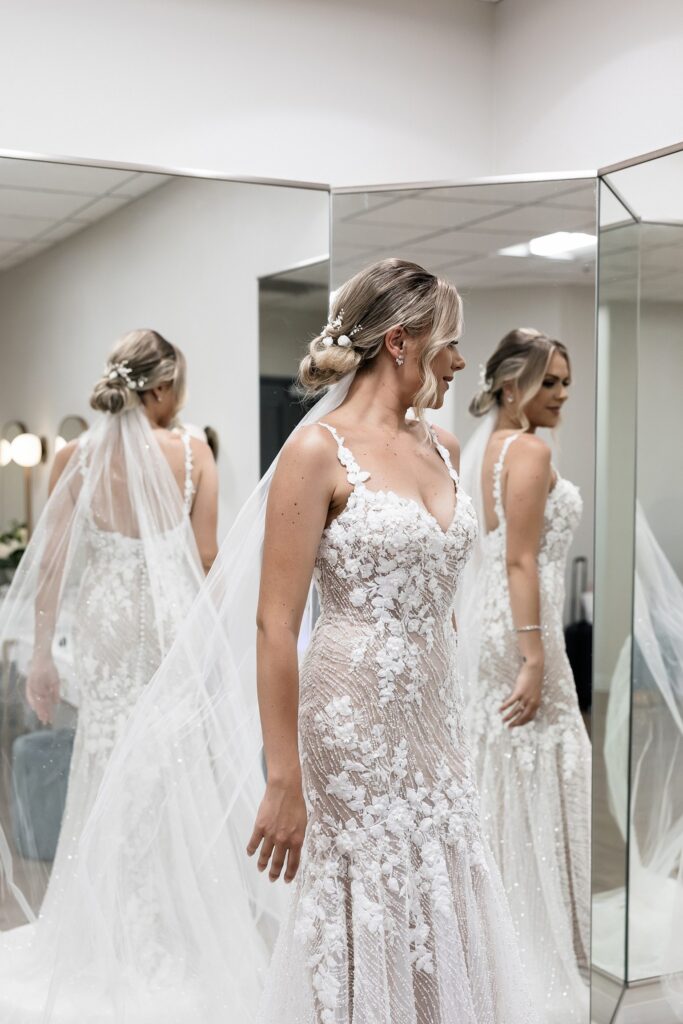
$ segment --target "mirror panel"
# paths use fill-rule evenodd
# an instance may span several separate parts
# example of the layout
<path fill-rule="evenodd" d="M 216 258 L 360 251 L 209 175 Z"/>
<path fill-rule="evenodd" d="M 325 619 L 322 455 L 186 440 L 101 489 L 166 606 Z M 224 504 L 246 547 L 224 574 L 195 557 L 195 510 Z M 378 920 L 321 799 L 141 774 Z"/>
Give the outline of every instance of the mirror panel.
<path fill-rule="evenodd" d="M 465 327 L 459 350 L 468 365 L 455 377 L 442 408 L 429 413 L 429 419 L 455 433 L 464 449 L 479 422 L 467 412 L 470 399 L 478 389 L 480 370 L 502 337 L 515 327 L 534 327 L 566 343 L 571 357 L 572 384 L 558 439 L 543 433 L 553 448 L 553 458 L 561 475 L 579 484 L 584 501 L 583 517 L 575 534 L 567 565 L 565 624 L 572 622 L 570 565 L 577 555 L 587 558 L 589 573 L 583 604 L 584 614 L 592 615 L 594 462 L 595 440 L 595 292 L 597 209 L 595 179 L 498 183 L 434 188 L 333 192 L 331 278 L 334 289 L 363 267 L 391 256 L 414 261 L 456 284 L 463 298 Z M 585 867 L 581 892 L 574 892 L 574 907 L 588 917 L 590 898 L 588 822 L 581 859 Z M 581 1020 L 588 1024 L 587 952 L 577 955 L 583 980 L 579 980 Z M 570 794 L 588 806 L 590 778 L 584 773 L 581 793 Z M 590 728 L 590 676 L 587 672 L 585 723 Z M 563 1020 L 570 1018 L 546 1006 L 549 1018 Z M 530 892 L 526 910 L 534 902 Z"/>
<path fill-rule="evenodd" d="M 98 420 L 88 401 L 115 341 L 132 328 L 153 328 L 180 347 L 187 359 L 187 402 L 179 418 L 190 434 L 208 441 L 219 458 L 219 536 L 225 532 L 260 477 L 259 344 L 262 329 L 268 333 L 268 350 L 274 358 L 297 347 L 326 319 L 328 289 L 329 199 L 328 189 L 222 181 L 190 176 L 2 158 L 0 162 L 0 356 L 0 422 L 25 421 L 30 430 L 49 439 L 47 462 L 31 470 L 36 520 L 44 504 L 55 451 Z M 83 769 L 72 761 L 73 733 L 82 719 L 71 680 L 87 687 L 89 670 L 78 663 L 73 626 L 66 613 L 52 649 L 58 659 L 62 698 L 53 723 L 62 740 L 50 779 L 43 778 L 31 752 L 34 737 L 46 734 L 24 701 L 25 682 L 16 657 L 23 638 L 14 635 L 0 653 L 0 821 L 13 846 L 15 879 L 36 912 L 41 906 L 60 832 L 67 780 Z M 22 517 L 24 476 L 17 465 L 0 467 L 0 533 L 8 520 Z M 22 805 L 21 819 L 40 840 L 31 846 L 11 810 L 11 794 L 30 777 L 36 785 L 36 800 Z M 8 890 L 0 889 L 0 929 L 13 928 L 24 918 Z M 25 766 L 18 766 L 16 742 L 27 737 Z M 261 290 L 284 301 L 260 307 Z M 47 814 L 40 792 L 56 786 Z"/>
<path fill-rule="evenodd" d="M 674 1019 L 661 976 L 683 971 L 681 860 L 683 828 L 683 693 L 683 558 L 679 517 L 683 507 L 680 382 L 683 366 L 683 214 L 680 185 L 683 152 L 675 152 L 606 174 L 600 186 L 613 214 L 600 230 L 600 358 L 606 360 L 599 376 L 599 400 L 606 425 L 598 444 L 598 458 L 610 456 L 598 485 L 598 552 L 604 548 L 605 575 L 596 576 L 603 607 L 601 630 L 596 609 L 596 661 L 604 654 L 602 680 L 596 670 L 596 691 L 604 690 L 604 727 L 595 752 L 595 814 L 600 814 L 600 800 L 610 809 L 598 826 L 597 818 L 594 875 L 604 887 L 611 868 L 615 888 L 596 892 L 594 907 L 594 978 L 612 970 L 624 986 L 619 1015 L 636 1006 L 653 1021 Z M 612 1020 L 606 1013 L 595 1020 Z"/>

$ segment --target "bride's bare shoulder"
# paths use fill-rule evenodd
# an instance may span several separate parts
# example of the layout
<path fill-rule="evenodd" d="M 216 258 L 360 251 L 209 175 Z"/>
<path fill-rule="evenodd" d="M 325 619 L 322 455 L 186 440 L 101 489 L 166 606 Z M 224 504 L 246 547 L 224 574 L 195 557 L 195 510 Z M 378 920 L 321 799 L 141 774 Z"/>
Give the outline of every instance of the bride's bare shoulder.
<path fill-rule="evenodd" d="M 292 433 L 283 447 L 280 457 L 280 465 L 292 469 L 299 468 L 308 472 L 319 472 L 334 466 L 336 461 L 333 456 L 336 450 L 336 444 L 329 431 L 322 427 L 320 423 L 312 423 L 300 428 Z"/>

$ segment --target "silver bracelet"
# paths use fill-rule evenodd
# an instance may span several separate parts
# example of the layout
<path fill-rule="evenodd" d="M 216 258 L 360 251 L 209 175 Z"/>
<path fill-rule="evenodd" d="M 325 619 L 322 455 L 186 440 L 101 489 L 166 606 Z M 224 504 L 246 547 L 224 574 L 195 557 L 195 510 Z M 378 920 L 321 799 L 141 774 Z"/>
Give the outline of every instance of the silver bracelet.
<path fill-rule="evenodd" d="M 542 626 L 538 625 L 526 625 L 528 626 L 519 627 L 515 628 L 515 632 L 519 633 L 526 632 L 537 631 L 542 632 Z"/>

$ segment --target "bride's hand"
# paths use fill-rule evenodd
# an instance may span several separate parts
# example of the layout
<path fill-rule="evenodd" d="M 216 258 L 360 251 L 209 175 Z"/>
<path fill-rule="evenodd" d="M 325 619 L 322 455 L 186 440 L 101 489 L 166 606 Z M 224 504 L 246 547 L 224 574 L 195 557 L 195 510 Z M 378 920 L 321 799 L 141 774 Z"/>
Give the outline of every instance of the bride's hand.
<path fill-rule="evenodd" d="M 58 703 L 60 696 L 60 683 L 57 669 L 51 657 L 33 659 L 29 670 L 26 682 L 26 695 L 29 706 L 33 709 L 41 723 L 46 725 L 51 723 L 54 705 Z"/>
<path fill-rule="evenodd" d="M 524 725 L 533 720 L 540 706 L 543 680 L 543 664 L 525 661 L 518 674 L 512 694 L 501 706 L 500 710 L 505 724 L 512 728 Z"/>
<path fill-rule="evenodd" d="M 261 847 L 257 864 L 259 871 L 264 871 L 270 863 L 269 877 L 272 882 L 279 878 L 286 860 L 287 864 L 283 879 L 287 884 L 293 880 L 298 869 L 307 821 L 307 813 L 300 780 L 290 783 L 268 782 L 265 794 L 258 811 L 252 836 L 247 847 L 247 852 L 250 857 Z"/>

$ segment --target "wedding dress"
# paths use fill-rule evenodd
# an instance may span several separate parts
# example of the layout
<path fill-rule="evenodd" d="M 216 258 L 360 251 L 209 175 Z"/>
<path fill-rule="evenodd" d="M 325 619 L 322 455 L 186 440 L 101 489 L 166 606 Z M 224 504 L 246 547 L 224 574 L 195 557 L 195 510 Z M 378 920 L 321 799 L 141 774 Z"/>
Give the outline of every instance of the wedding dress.
<path fill-rule="evenodd" d="M 388 491 L 372 491 L 365 483 L 368 477 L 332 426 L 320 423 L 336 439 L 338 456 L 354 489 L 345 508 L 323 533 L 313 573 L 322 608 L 301 668 L 299 725 L 304 787 L 309 817 L 301 865 L 268 978 L 258 1021 L 297 1024 L 523 1024 L 538 1020 L 528 998 L 499 875 L 480 829 L 479 802 L 458 692 L 456 635 L 452 616 L 454 593 L 477 528 L 470 499 L 461 491 L 447 451 L 432 434 L 433 443 L 446 464 L 456 492 L 454 517 L 446 530 L 419 502 Z"/>
<path fill-rule="evenodd" d="M 540 1024 L 527 992 L 497 867 L 479 833 L 477 800 L 456 687 L 456 643 L 451 621 L 454 589 L 476 530 L 470 502 L 462 491 L 447 531 L 414 501 L 365 489 L 365 476 L 341 446 L 355 487 L 346 509 L 321 539 L 315 573 L 324 609 L 311 642 L 312 598 L 301 628 L 300 650 L 313 643 L 302 665 L 303 768 L 311 811 L 310 842 L 295 886 L 271 885 L 244 853 L 264 788 L 261 733 L 256 698 L 255 622 L 268 494 L 277 459 L 240 512 L 162 663 L 140 696 L 114 748 L 80 841 L 57 935 L 39 964 L 41 983 L 49 979 L 40 1012 L 4 1018 L 2 1024 L 222 1024 L 256 1021 L 259 1001 L 268 1024 L 348 1024 L 351 1002 L 355 1024 Z M 295 429 L 319 422 L 342 403 L 355 376 L 351 372 L 324 394 Z M 278 925 L 284 920 L 272 970 L 266 971 Z M 154 492 L 145 485 L 139 498 L 147 508 Z"/>
<path fill-rule="evenodd" d="M 141 409 L 114 416 L 82 435 L 50 502 L 27 558 L 29 563 L 2 610 L 2 630 L 19 646 L 34 647 L 29 614 L 64 622 L 56 632 L 71 650 L 69 666 L 61 655 L 62 693 L 77 705 L 78 713 L 63 817 L 49 882 L 36 922 L 21 899 L 29 923 L 2 933 L 0 940 L 0 1021 L 37 1020 L 46 1001 L 52 963 L 66 919 L 84 909 L 70 905 L 70 890 L 81 836 L 113 750 L 137 701 L 165 655 L 202 582 L 203 574 L 189 518 L 194 495 L 192 446 L 187 432 L 181 432 L 185 469 L 182 481 L 176 481 Z M 140 867 L 130 859 L 130 875 L 121 882 L 127 900 L 139 902 L 129 920 L 145 946 L 149 927 Z M 21 727 L 13 746 L 31 739 L 36 720 L 15 708 L 3 707 L 4 718 Z M 25 845 L 31 853 L 31 806 L 20 808 Z M 146 503 L 135 494 L 140 486 L 156 491 Z M 59 572 L 62 576 L 58 588 L 46 581 Z M 14 779 L 14 822 L 19 817 Z M 38 766 L 42 754 L 38 749 L 32 760 Z M 9 772 L 19 772 L 16 756 Z M 141 833 L 137 849 L 139 855 L 145 840 Z"/>
<path fill-rule="evenodd" d="M 577 487 L 559 475 L 547 499 L 537 564 L 539 577 L 545 662 L 541 705 L 532 723 L 511 729 L 504 722 L 500 707 L 513 690 L 520 659 L 510 605 L 506 560 L 506 521 L 501 480 L 507 453 L 520 434 L 506 438 L 493 471 L 493 498 L 499 526 L 482 537 L 478 579 L 463 591 L 462 629 L 478 632 L 476 651 L 469 655 L 465 717 L 469 741 L 475 753 L 475 775 L 480 789 L 483 828 L 497 861 L 510 904 L 523 966 L 545 1024 L 586 1024 L 588 1017 L 588 990 L 578 971 L 589 963 L 591 750 L 589 740 L 579 711 L 574 682 L 565 651 L 563 631 L 564 584 L 569 547 L 583 508 Z M 463 458 L 469 473 L 481 472 L 481 458 L 471 461 L 466 448 Z"/>

